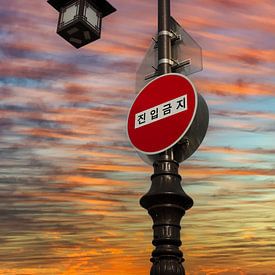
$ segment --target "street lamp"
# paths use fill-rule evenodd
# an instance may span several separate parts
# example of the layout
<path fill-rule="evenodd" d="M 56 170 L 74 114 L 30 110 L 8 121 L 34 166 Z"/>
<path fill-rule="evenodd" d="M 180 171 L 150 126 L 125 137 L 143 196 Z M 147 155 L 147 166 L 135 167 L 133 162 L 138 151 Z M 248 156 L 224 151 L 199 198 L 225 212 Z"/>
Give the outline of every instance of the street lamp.
<path fill-rule="evenodd" d="M 106 0 L 48 0 L 48 3 L 54 7 L 55 9 L 59 11 L 59 17 L 57 29 L 57 33 L 71 44 L 76 48 L 79 48 L 100 38 L 101 30 L 102 18 L 112 13 L 117 10 Z"/>
<path fill-rule="evenodd" d="M 141 198 L 140 202 L 141 206 L 147 209 L 154 222 L 153 228 L 154 232 L 152 244 L 156 247 L 152 253 L 151 263 L 153 263 L 150 273 L 152 275 L 185 275 L 185 271 L 182 263 L 184 261 L 183 254 L 180 249 L 181 244 L 180 235 L 181 226 L 180 225 L 181 219 L 185 214 L 185 212 L 193 206 L 193 200 L 183 190 L 181 184 L 181 177 L 178 172 L 179 167 L 179 163 L 188 158 L 198 147 L 201 143 L 207 130 L 209 117 L 207 105 L 200 95 L 197 111 L 191 126 L 185 136 L 172 147 L 155 155 L 144 155 L 143 159 L 147 162 L 152 163 L 154 167 L 154 173 L 151 177 L 152 183 L 150 190 Z M 117 10 L 105 0 L 48 0 L 48 3 L 60 12 L 57 33 L 64 38 L 75 47 L 79 48 L 99 38 L 100 38 L 101 24 L 102 18 Z M 160 75 L 170 74 L 175 71 L 174 63 L 176 62 L 172 58 L 172 44 L 181 37 L 171 29 L 170 0 L 158 0 L 158 32 L 156 44 L 158 53 L 158 65 L 156 69 L 156 75 Z"/>

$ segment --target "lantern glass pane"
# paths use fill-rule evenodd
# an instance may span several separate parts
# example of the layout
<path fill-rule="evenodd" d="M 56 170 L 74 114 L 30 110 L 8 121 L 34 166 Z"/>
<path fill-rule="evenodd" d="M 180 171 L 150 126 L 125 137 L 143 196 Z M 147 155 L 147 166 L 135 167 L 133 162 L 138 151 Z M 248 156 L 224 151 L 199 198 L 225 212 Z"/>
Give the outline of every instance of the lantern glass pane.
<path fill-rule="evenodd" d="M 73 20 L 74 20 L 75 16 L 78 14 L 79 4 L 77 3 L 74 4 L 65 8 L 62 13 L 62 17 L 61 24 L 65 25 L 66 24 L 67 24 Z"/>
<path fill-rule="evenodd" d="M 85 15 L 87 19 L 87 22 L 94 27 L 98 29 L 99 29 L 100 25 L 99 27 L 100 18 L 99 15 L 95 9 L 93 9 L 91 5 L 87 4 L 86 7 L 85 11 Z"/>

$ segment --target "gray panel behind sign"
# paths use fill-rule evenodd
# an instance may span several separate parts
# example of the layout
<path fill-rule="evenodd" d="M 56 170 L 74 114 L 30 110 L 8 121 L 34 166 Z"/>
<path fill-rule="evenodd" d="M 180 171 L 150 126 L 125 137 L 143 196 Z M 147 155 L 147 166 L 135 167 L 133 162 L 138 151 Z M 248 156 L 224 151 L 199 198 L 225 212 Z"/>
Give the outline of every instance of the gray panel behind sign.
<path fill-rule="evenodd" d="M 172 58 L 174 62 L 174 65 L 172 69 L 173 73 L 179 73 L 187 76 L 188 75 L 198 72 L 202 70 L 202 49 L 194 39 L 176 22 L 174 18 L 170 17 L 171 31 L 178 37 L 173 39 L 172 44 Z M 156 70 L 158 66 L 158 52 L 156 43 L 153 40 L 143 59 L 137 71 L 136 78 L 136 92 L 139 92 L 143 87 L 157 76 Z"/>

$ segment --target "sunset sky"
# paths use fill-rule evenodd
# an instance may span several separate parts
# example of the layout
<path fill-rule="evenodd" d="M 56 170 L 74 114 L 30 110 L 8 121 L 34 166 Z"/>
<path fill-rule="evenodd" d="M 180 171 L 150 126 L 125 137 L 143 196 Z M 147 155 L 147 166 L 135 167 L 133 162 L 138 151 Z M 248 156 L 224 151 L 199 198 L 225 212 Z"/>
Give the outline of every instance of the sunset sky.
<path fill-rule="evenodd" d="M 149 190 L 152 168 L 141 160 L 129 143 L 126 132 L 127 113 L 136 95 L 135 88 L 136 71 L 146 52 L 157 29 L 157 0 L 109 0 L 119 10 L 103 20 L 102 39 L 77 50 L 55 33 L 58 13 L 44 0 L 0 0 L 0 156 L 0 275 L 149 275 L 152 233 L 150 217 L 139 204 L 139 198 Z M 203 49 L 203 71 L 189 76 L 197 89 L 207 101 L 210 113 L 209 128 L 205 139 L 197 152 L 180 166 L 184 190 L 194 199 L 194 205 L 182 220 L 182 249 L 186 258 L 185 266 L 187 275 L 275 275 L 275 55 L 275 0 L 195 0 L 189 1 L 171 0 L 173 16 Z"/>

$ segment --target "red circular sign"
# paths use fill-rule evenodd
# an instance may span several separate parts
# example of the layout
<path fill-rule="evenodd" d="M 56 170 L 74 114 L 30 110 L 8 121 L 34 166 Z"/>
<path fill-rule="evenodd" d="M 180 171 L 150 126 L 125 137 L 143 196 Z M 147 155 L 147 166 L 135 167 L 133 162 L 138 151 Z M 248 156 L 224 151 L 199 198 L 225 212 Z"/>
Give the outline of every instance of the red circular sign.
<path fill-rule="evenodd" d="M 194 118 L 197 107 L 197 93 L 192 83 L 185 76 L 178 74 L 167 74 L 156 78 L 143 88 L 136 98 L 129 112 L 127 129 L 129 138 L 132 144 L 138 151 L 148 155 L 162 152 L 170 148 L 180 140 L 188 130 Z"/>

